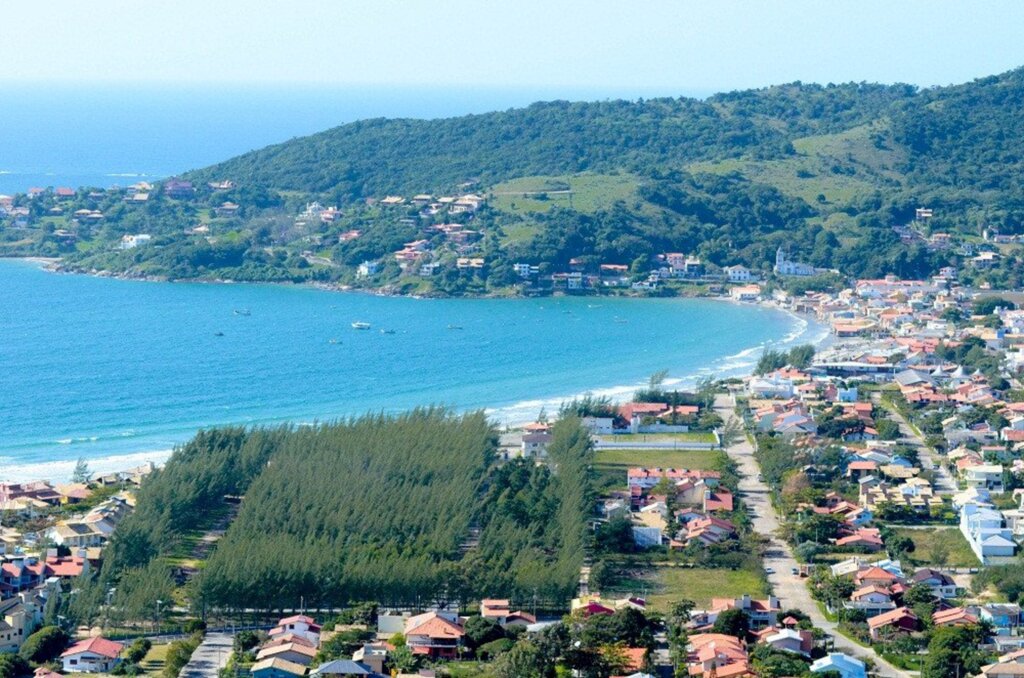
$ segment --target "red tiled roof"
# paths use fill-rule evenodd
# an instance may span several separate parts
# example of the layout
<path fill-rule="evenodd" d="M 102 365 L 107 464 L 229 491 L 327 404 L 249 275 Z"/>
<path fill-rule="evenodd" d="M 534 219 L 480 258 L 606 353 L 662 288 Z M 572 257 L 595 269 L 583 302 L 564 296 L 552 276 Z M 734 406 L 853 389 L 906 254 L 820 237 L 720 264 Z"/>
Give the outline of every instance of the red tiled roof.
<path fill-rule="evenodd" d="M 430 638 L 455 639 L 465 636 L 464 632 L 460 626 L 440 616 L 435 615 L 423 622 L 413 628 L 407 629 L 405 633 L 406 637 L 413 636 L 426 636 Z"/>
<path fill-rule="evenodd" d="M 916 615 L 906 607 L 900 607 L 892 611 L 869 618 L 867 621 L 870 628 L 874 629 L 889 625 L 905 618 L 917 621 Z"/>
<path fill-rule="evenodd" d="M 283 618 L 278 622 L 278 625 L 285 625 L 295 623 L 305 623 L 311 625 L 315 624 L 315 620 L 308 616 L 299 614 L 301 615 L 295 615 Z"/>
<path fill-rule="evenodd" d="M 110 658 L 117 658 L 124 647 L 123 644 L 97 636 L 86 640 L 80 641 L 76 643 L 62 653 L 60 657 L 66 657 L 87 652 Z"/>

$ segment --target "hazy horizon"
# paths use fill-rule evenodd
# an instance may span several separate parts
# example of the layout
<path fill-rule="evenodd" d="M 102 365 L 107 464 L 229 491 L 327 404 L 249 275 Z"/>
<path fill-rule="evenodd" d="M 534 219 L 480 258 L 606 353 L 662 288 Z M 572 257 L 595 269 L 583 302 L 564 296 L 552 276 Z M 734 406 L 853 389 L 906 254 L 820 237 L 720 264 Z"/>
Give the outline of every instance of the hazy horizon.
<path fill-rule="evenodd" d="M 144 13 L 124 0 L 95 3 L 55 0 L 46 4 L 13 2 L 4 8 L 5 40 L 0 45 L 0 82 L 85 83 L 301 83 L 324 86 L 497 86 L 534 88 L 712 92 L 745 89 L 789 82 L 902 82 L 925 87 L 963 82 L 1024 65 L 1024 47 L 1017 28 L 1024 23 L 1024 5 L 1006 0 L 979 4 L 918 0 L 896 3 L 868 0 L 855 6 L 798 0 L 783 3 L 650 1 L 640 5 L 574 0 L 554 4 L 531 0 L 481 4 L 460 0 L 447 3 L 296 0 L 286 8 L 229 0 L 214 4 L 191 0 L 147 7 Z"/>

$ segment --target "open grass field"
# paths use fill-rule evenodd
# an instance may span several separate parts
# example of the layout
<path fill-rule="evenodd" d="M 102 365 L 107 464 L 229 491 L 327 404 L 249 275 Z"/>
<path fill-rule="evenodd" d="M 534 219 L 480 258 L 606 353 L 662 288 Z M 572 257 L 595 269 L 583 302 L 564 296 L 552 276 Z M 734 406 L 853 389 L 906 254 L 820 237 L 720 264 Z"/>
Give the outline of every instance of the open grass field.
<path fill-rule="evenodd" d="M 716 443 L 713 433 L 691 431 L 693 432 L 646 434 L 642 433 L 632 434 L 619 434 L 598 436 L 598 440 L 602 442 L 613 443 L 646 442 L 674 442 L 697 443 Z"/>
<path fill-rule="evenodd" d="M 579 212 L 590 213 L 609 207 L 619 200 L 627 200 L 635 196 L 638 180 L 632 175 L 579 174 L 575 175 L 522 177 L 495 185 L 492 191 L 491 205 L 495 208 L 509 213 L 544 213 L 555 207 L 571 207 Z"/>
<path fill-rule="evenodd" d="M 170 643 L 166 644 L 154 644 L 140 664 L 141 669 L 150 675 L 158 675 L 162 673 L 165 665 L 166 657 Z"/>
<path fill-rule="evenodd" d="M 712 598 L 739 597 L 748 593 L 754 596 L 762 596 L 767 594 L 760 572 L 745 570 L 737 570 L 656 566 L 646 570 L 635 572 L 623 577 L 613 590 L 601 593 L 605 595 L 638 595 L 646 598 L 649 610 L 662 613 L 667 612 L 672 603 L 681 599 L 692 599 L 699 608 L 709 605 Z"/>
<path fill-rule="evenodd" d="M 857 197 L 871 194 L 881 186 L 901 180 L 900 174 L 894 169 L 900 158 L 893 152 L 876 146 L 872 138 L 876 128 L 871 125 L 864 125 L 836 134 L 818 135 L 795 139 L 793 143 L 795 154 L 781 159 L 764 160 L 730 159 L 712 162 L 693 163 L 687 168 L 692 172 L 705 172 L 717 174 L 739 173 L 752 181 L 773 186 L 785 194 L 803 199 L 810 204 L 824 206 L 827 213 L 829 204 L 842 205 Z M 836 226 L 846 225 L 844 220 Z"/>
<path fill-rule="evenodd" d="M 637 449 L 604 449 L 595 452 L 595 466 L 625 468 L 638 465 L 650 467 L 720 470 L 725 466 L 726 456 L 719 450 Z"/>
<path fill-rule="evenodd" d="M 913 529 L 894 529 L 896 534 L 910 538 L 915 543 L 915 550 L 908 555 L 914 565 L 921 566 L 977 567 L 981 565 L 961 533 L 955 526 L 949 528 L 917 530 Z"/>
<path fill-rule="evenodd" d="M 626 487 L 626 472 L 628 468 L 638 466 L 662 468 L 680 468 L 710 470 L 724 470 L 727 459 L 725 454 L 719 450 L 694 450 L 648 449 L 632 450 L 624 449 L 600 450 L 595 452 L 594 468 L 598 475 L 598 484 L 609 489 Z"/>

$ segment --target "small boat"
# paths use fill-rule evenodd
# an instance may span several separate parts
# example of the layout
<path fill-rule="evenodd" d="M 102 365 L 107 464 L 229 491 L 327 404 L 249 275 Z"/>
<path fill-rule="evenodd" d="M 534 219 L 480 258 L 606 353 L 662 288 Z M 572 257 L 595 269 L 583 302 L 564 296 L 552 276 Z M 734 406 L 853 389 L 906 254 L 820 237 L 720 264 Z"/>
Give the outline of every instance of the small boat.
<path fill-rule="evenodd" d="M 351 328 L 358 330 L 367 330 L 371 329 L 371 324 L 366 322 L 357 321 L 351 323 Z"/>
<path fill-rule="evenodd" d="M 446 329 L 453 330 L 461 330 L 464 328 L 460 325 L 449 324 Z"/>
<path fill-rule="evenodd" d="M 389 335 L 393 335 L 397 332 L 393 329 L 381 329 L 380 332 L 382 334 Z"/>
<path fill-rule="evenodd" d="M 341 343 L 335 338 L 331 338 L 328 343 L 331 344 L 336 344 Z"/>
<path fill-rule="evenodd" d="M 219 331 L 214 333 L 214 336 L 221 337 L 225 336 L 224 335 L 224 333 Z"/>
<path fill-rule="evenodd" d="M 236 309 L 233 311 L 235 315 L 244 316 L 249 317 L 251 314 L 250 310 L 246 309 Z"/>
<path fill-rule="evenodd" d="M 629 320 L 624 319 L 616 318 L 615 317 L 614 322 L 620 324 L 627 324 Z"/>

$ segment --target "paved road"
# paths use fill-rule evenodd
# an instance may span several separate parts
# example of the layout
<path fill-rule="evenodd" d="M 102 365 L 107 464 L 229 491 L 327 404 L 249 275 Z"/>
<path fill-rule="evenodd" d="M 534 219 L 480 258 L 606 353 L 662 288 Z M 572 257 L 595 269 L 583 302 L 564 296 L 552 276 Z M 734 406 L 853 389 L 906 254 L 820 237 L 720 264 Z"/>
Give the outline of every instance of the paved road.
<path fill-rule="evenodd" d="M 186 665 L 179 674 L 180 678 L 215 678 L 218 674 L 219 670 L 225 666 L 232 650 L 232 636 L 227 633 L 208 633 L 203 642 L 195 651 Z"/>
<path fill-rule="evenodd" d="M 799 567 L 788 544 L 778 536 L 780 525 L 777 513 L 770 501 L 769 487 L 763 482 L 758 480 L 760 469 L 753 455 L 753 447 L 745 437 L 725 450 L 738 466 L 740 473 L 739 489 L 746 504 L 752 508 L 753 528 L 757 533 L 768 537 L 770 542 L 764 558 L 764 567 L 773 569 L 774 573 L 768 576 L 775 595 L 781 600 L 783 609 L 799 609 L 808 615 L 814 625 L 833 636 L 835 649 L 874 663 L 876 675 L 886 678 L 910 678 L 910 674 L 891 665 L 872 651 L 855 643 L 839 633 L 836 624 L 826 618 L 811 595 L 803 579 L 791 574 L 791 569 Z M 742 424 L 735 414 L 731 396 L 719 395 L 715 402 L 715 410 L 726 423 Z"/>
<path fill-rule="evenodd" d="M 876 392 L 872 394 L 872 400 L 876 407 L 883 407 L 889 414 L 890 418 L 898 424 L 901 436 L 901 442 L 909 445 L 917 450 L 921 466 L 926 469 L 933 469 L 934 466 L 938 466 L 938 470 L 933 470 L 933 488 L 938 495 L 950 495 L 957 492 L 957 486 L 949 471 L 936 456 L 934 450 L 926 445 L 922 437 L 918 435 L 903 416 L 897 411 L 886 408 L 882 405 L 880 393 Z"/>

